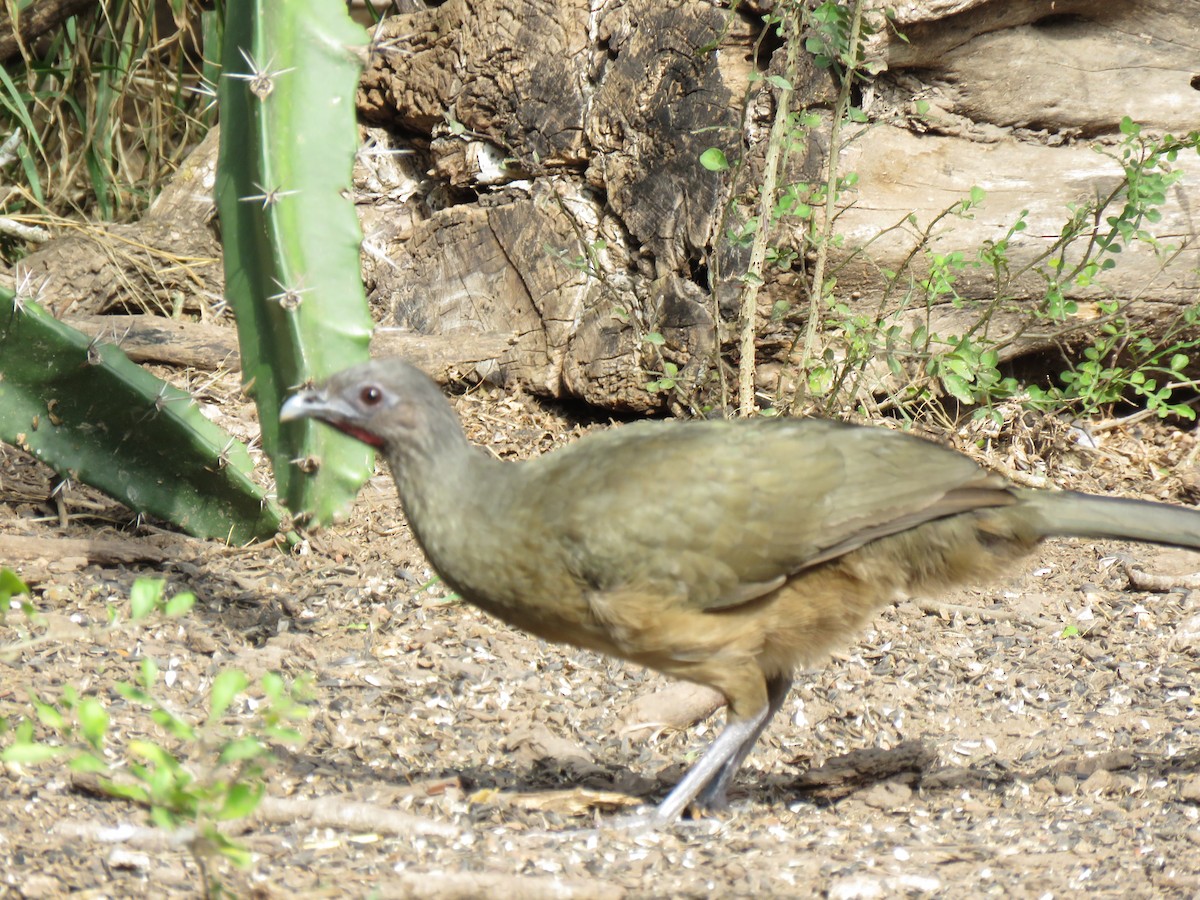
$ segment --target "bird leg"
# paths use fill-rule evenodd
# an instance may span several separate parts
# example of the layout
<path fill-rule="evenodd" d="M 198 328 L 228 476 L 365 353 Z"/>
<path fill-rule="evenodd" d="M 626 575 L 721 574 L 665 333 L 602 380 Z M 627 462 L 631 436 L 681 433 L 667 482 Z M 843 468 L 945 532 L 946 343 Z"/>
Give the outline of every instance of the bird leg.
<path fill-rule="evenodd" d="M 686 773 L 684 777 L 659 804 L 652 816 L 651 825 L 664 825 L 674 822 L 710 782 L 717 777 L 724 766 L 737 756 L 743 745 L 752 740 L 769 716 L 769 707 L 765 706 L 752 717 L 727 723 L 722 731 L 710 744 L 702 756 Z"/>
<path fill-rule="evenodd" d="M 723 730 L 710 744 L 702 756 L 686 773 L 684 777 L 659 804 L 648 821 L 633 819 L 627 824 L 660 826 L 675 822 L 694 800 L 704 810 L 724 807 L 726 790 L 734 775 L 773 715 L 781 707 L 791 685 L 791 676 L 778 675 L 768 681 L 768 703 L 751 717 L 727 722 Z"/>
<path fill-rule="evenodd" d="M 701 790 L 695 799 L 695 803 L 699 808 L 707 810 L 720 810 L 727 806 L 726 792 L 741 765 L 775 714 L 779 711 L 786 699 L 792 684 L 792 678 L 789 673 L 773 676 L 767 681 L 768 703 L 766 713 L 754 730 L 742 743 L 732 757 L 728 759 Z"/>

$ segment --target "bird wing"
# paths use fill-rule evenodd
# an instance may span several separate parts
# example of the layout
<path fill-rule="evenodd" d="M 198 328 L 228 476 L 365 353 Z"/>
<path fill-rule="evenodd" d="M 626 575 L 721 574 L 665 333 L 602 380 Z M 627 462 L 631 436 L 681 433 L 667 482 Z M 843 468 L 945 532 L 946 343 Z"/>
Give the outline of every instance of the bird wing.
<path fill-rule="evenodd" d="M 689 604 L 709 609 L 730 608 L 772 591 L 797 571 L 837 557 L 875 539 L 966 510 L 1014 503 L 1006 483 L 957 452 L 902 433 L 815 420 L 764 420 L 748 422 L 645 423 L 612 430 L 540 459 L 526 469 L 531 482 L 524 496 L 540 498 L 537 519 L 555 537 L 567 567 L 596 590 L 611 590 L 637 583 L 653 584 L 687 597 Z"/>

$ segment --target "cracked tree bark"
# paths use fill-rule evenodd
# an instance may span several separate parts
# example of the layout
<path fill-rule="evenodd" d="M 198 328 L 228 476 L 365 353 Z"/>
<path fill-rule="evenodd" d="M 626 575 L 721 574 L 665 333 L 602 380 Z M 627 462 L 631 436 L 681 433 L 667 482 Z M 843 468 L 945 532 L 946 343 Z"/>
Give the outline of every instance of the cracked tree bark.
<path fill-rule="evenodd" d="M 695 379 L 710 371 L 718 344 L 728 352 L 744 255 L 720 235 L 727 184 L 696 162 L 708 146 L 745 159 L 750 183 L 762 159 L 775 99 L 764 82 L 749 83 L 762 22 L 751 5 L 734 14 L 698 0 L 546 3 L 533 0 L 450 0 L 439 7 L 384 21 L 376 35 L 381 49 L 364 78 L 358 102 L 365 118 L 406 134 L 429 172 L 412 204 L 425 204 L 407 235 L 386 247 L 396 270 L 375 266 L 374 294 L 399 324 L 419 329 L 513 329 L 517 342 L 498 363 L 505 373 L 545 391 L 644 412 L 665 399 L 643 388 L 670 361 Z M 965 332 L 996 291 L 988 272 L 969 268 L 956 285 L 968 303 L 907 310 L 886 296 L 882 270 L 899 268 L 920 229 L 979 184 L 989 195 L 971 219 L 948 218 L 930 234 L 934 251 L 975 253 L 1029 209 L 1029 226 L 1010 246 L 1013 267 L 1035 258 L 1057 238 L 1071 203 L 1105 192 L 1120 171 L 1092 145 L 1115 146 L 1121 116 L 1131 114 L 1148 129 L 1185 131 L 1200 124 L 1200 84 L 1194 70 L 1200 28 L 1195 17 L 1169 2 L 927 0 L 899 5 L 896 25 L 908 42 L 880 33 L 868 49 L 878 74 L 861 102 L 872 121 L 844 150 L 840 171 L 858 173 L 859 183 L 838 218 L 837 294 L 865 315 L 883 311 L 910 328 L 918 319 L 945 334 Z M 1192 302 L 1199 286 L 1200 250 L 1191 241 L 1200 225 L 1200 163 L 1180 157 L 1186 175 L 1157 229 L 1184 247 L 1169 265 L 1142 247 L 1126 253 L 1101 292 L 1076 287 L 1084 333 L 1100 295 L 1133 300 L 1129 315 L 1152 331 Z M 796 104 L 824 113 L 827 123 L 789 163 L 786 179 L 812 181 L 820 170 L 835 85 L 811 66 L 798 80 Z M 1012 288 L 1013 299 L 994 314 L 986 336 L 1000 340 L 1020 332 L 1045 280 L 1029 271 Z M 803 262 L 786 271 L 771 270 L 758 298 L 765 321 L 777 301 L 805 307 Z M 769 325 L 758 346 L 761 360 L 783 360 L 803 321 L 787 317 Z M 1027 331 L 1003 350 L 1006 359 L 1049 348 L 1054 335 Z M 780 227 L 771 240 L 779 247 L 801 247 L 799 230 Z M 720 280 L 709 283 L 713 261 L 719 262 Z M 917 224 L 887 231 L 910 215 Z"/>

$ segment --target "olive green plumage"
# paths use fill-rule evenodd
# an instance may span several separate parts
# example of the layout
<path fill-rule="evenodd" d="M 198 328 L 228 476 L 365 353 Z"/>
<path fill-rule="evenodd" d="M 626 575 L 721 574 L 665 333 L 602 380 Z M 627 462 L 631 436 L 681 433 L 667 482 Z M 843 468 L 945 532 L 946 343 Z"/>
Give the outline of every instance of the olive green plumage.
<path fill-rule="evenodd" d="M 728 727 L 707 755 L 659 808 L 656 822 L 672 819 L 690 802 L 719 807 L 733 772 L 785 695 L 793 671 L 851 635 L 874 610 L 904 594 L 992 576 L 1044 538 L 1056 535 L 1125 538 L 1200 549 L 1200 512 L 1168 505 L 1015 487 L 957 452 L 903 433 L 816 420 L 646 422 L 597 433 L 539 458 L 517 463 L 500 462 L 468 443 L 448 402 L 430 379 L 404 362 L 389 359 L 345 370 L 320 389 L 295 394 L 284 407 L 283 418 L 315 417 L 383 449 L 410 524 L 436 571 L 469 602 L 531 633 L 616 655 L 722 690 L 729 703 Z"/>

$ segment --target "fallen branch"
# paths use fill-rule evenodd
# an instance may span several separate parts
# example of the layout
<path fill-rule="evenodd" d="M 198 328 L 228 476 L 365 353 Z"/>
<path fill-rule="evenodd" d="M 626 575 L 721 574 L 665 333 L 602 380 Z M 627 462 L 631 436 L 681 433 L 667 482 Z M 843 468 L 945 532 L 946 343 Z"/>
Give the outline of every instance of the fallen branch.
<path fill-rule="evenodd" d="M 86 315 L 65 317 L 65 323 L 95 339 L 116 345 L 135 362 L 147 362 L 214 370 L 223 367 L 235 368 L 240 364 L 235 330 L 228 327 L 160 316 L 143 315 Z"/>
<path fill-rule="evenodd" d="M 57 29 L 69 18 L 79 14 L 96 5 L 94 0 L 45 0 L 36 4 L 28 4 L 14 20 L 7 12 L 0 19 L 0 62 L 7 63 L 21 52 L 22 46 L 27 46 L 44 34 Z"/>
<path fill-rule="evenodd" d="M 195 836 L 194 830 L 186 827 L 171 831 L 155 827 L 126 824 L 113 825 L 109 823 L 90 820 L 61 820 L 51 827 L 51 832 L 64 838 L 124 845 L 150 851 L 161 851 L 186 848 Z"/>
<path fill-rule="evenodd" d="M 233 369 L 241 366 L 235 330 L 229 327 L 152 315 L 88 315 L 67 317 L 65 323 L 92 337 L 117 345 L 133 360 L 213 371 L 223 367 Z M 370 352 L 373 357 L 401 356 L 443 383 L 456 373 L 469 373 L 475 366 L 497 360 L 511 344 L 510 337 L 494 332 L 427 335 L 390 329 L 377 329 L 372 338 Z"/>
<path fill-rule="evenodd" d="M 462 828 L 397 811 L 388 807 L 346 800 L 344 796 L 329 796 L 317 798 L 279 798 L 267 796 L 263 798 L 248 823 L 296 826 L 303 828 L 336 828 L 354 831 L 407 836 L 417 835 L 442 837 L 454 839 L 463 836 Z M 72 772 L 71 785 L 74 790 L 104 799 L 127 799 L 124 795 L 115 793 L 104 778 L 90 772 Z"/>
<path fill-rule="evenodd" d="M 983 621 L 996 621 L 1015 622 L 1027 625 L 1038 625 L 1036 621 L 1013 611 L 995 608 L 984 608 L 947 602 L 926 598 L 912 598 L 912 602 L 925 613 L 935 615 L 951 617 L 956 614 L 965 617 L 973 615 L 977 616 Z"/>
<path fill-rule="evenodd" d="M 0 535 L 0 558 L 7 562 L 30 561 L 38 559 L 59 560 L 70 558 L 86 559 L 89 564 L 107 565 L 137 563 L 162 563 L 176 555 L 157 543 L 153 543 L 143 538 L 120 538 L 88 539 Z"/>
<path fill-rule="evenodd" d="M 254 815 L 255 821 L 313 828 L 339 828 L 348 830 L 408 836 L 415 835 L 457 838 L 463 835 L 462 829 L 452 825 L 416 816 L 373 804 L 349 801 L 343 796 L 329 796 L 318 798 L 284 798 L 264 797 Z"/>
<path fill-rule="evenodd" d="M 626 894 L 620 886 L 591 880 L 566 880 L 545 876 L 522 876 L 483 872 L 464 872 L 424 871 L 420 872 L 404 872 L 397 877 L 375 882 L 373 886 L 376 894 L 382 897 L 420 897 L 426 900 L 469 900 L 480 897 L 518 897 L 524 900 L 617 900 Z"/>
<path fill-rule="evenodd" d="M 1123 567 L 1131 587 L 1138 590 L 1161 593 L 1179 589 L 1195 590 L 1200 588 L 1200 573 L 1182 574 L 1165 574 L 1149 573 L 1135 568 L 1126 562 Z"/>

